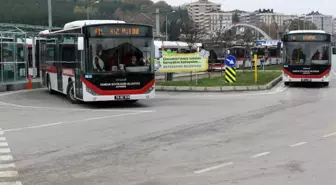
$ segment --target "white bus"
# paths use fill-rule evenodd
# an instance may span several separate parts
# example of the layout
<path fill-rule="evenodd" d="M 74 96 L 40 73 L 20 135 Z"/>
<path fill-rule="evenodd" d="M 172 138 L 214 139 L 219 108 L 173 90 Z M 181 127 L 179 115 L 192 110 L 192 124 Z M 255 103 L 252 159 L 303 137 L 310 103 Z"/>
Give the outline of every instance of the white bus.
<path fill-rule="evenodd" d="M 42 84 L 47 87 L 50 93 L 57 92 L 66 94 L 69 100 L 73 103 L 80 101 L 87 102 L 120 100 L 134 102 L 140 99 L 149 99 L 155 97 L 154 49 L 153 27 L 147 25 L 133 24 L 127 24 L 123 21 L 105 20 L 89 20 L 85 21 L 75 21 L 66 24 L 62 30 L 54 31 L 44 31 L 40 33 L 40 37 L 46 38 L 40 40 L 40 68 Z"/>
<path fill-rule="evenodd" d="M 284 60 L 282 78 L 286 86 L 293 82 L 316 82 L 321 83 L 328 87 L 329 83 L 329 75 L 331 71 L 331 65 L 332 55 L 335 54 L 335 49 L 333 49 L 331 41 L 331 35 L 321 30 L 299 30 L 295 31 L 291 31 L 283 36 L 283 62 Z"/>

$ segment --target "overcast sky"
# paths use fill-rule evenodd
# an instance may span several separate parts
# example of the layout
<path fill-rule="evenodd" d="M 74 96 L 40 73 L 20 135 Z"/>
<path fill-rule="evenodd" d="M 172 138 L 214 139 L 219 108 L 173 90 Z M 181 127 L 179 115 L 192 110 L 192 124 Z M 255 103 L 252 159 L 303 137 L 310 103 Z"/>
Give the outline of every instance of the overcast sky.
<path fill-rule="evenodd" d="M 312 11 L 318 11 L 323 14 L 336 16 L 336 0 L 211 0 L 209 1 L 220 3 L 222 4 L 222 9 L 226 11 L 227 10 L 239 9 L 249 11 L 253 11 L 262 8 L 269 9 L 273 8 L 275 12 L 279 12 L 289 14 L 297 14 L 299 15 L 308 13 Z M 179 5 L 186 3 L 194 2 L 197 0 L 164 0 L 169 4 L 174 6 Z M 155 3 L 160 0 L 154 0 Z"/>

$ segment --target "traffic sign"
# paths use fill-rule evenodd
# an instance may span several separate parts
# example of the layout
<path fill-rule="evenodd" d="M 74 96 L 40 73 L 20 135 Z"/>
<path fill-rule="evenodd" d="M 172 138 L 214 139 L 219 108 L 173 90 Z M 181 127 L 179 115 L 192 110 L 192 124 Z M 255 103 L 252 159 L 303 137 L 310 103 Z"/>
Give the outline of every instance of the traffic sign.
<path fill-rule="evenodd" d="M 234 56 L 230 55 L 226 57 L 228 58 L 225 59 L 225 65 L 228 67 L 235 67 L 236 63 L 236 58 Z"/>
<path fill-rule="evenodd" d="M 225 78 L 226 82 L 227 82 L 231 83 L 236 82 L 236 72 L 235 68 L 231 67 L 226 67 L 225 70 Z"/>

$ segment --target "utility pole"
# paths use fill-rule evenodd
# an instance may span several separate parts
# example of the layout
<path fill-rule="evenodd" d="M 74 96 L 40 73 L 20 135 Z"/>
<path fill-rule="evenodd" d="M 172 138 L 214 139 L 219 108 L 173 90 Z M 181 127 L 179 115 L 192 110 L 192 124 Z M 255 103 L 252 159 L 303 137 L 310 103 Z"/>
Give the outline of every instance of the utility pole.
<path fill-rule="evenodd" d="M 160 29 L 160 19 L 159 10 L 157 7 L 156 12 L 156 35 L 159 39 L 160 34 L 161 36 Z"/>
<path fill-rule="evenodd" d="M 50 29 L 52 26 L 52 7 L 51 0 L 48 0 L 48 17 L 49 21 L 48 19 L 49 25 Z"/>

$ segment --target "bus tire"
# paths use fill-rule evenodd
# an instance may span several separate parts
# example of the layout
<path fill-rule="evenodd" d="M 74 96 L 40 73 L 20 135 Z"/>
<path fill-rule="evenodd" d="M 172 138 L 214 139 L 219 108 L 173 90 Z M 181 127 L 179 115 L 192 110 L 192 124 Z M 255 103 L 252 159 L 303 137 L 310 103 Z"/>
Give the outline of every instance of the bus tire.
<path fill-rule="evenodd" d="M 126 102 L 133 104 L 139 101 L 137 100 L 126 100 Z"/>
<path fill-rule="evenodd" d="M 288 82 L 284 82 L 285 87 L 286 86 L 289 86 L 291 84 Z"/>
<path fill-rule="evenodd" d="M 328 87 L 329 86 L 329 82 L 325 82 L 324 81 L 323 86 Z"/>
<path fill-rule="evenodd" d="M 78 103 L 78 101 L 75 97 L 75 96 L 74 92 L 75 94 L 74 87 L 74 82 L 70 81 L 68 84 L 67 89 L 67 97 L 72 104 L 74 104 Z"/>
<path fill-rule="evenodd" d="M 52 90 L 50 79 L 49 75 L 47 75 L 47 86 L 49 94 L 54 94 L 54 90 Z"/>

